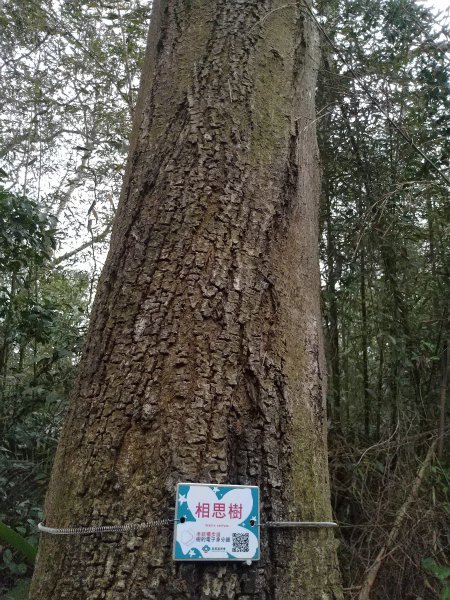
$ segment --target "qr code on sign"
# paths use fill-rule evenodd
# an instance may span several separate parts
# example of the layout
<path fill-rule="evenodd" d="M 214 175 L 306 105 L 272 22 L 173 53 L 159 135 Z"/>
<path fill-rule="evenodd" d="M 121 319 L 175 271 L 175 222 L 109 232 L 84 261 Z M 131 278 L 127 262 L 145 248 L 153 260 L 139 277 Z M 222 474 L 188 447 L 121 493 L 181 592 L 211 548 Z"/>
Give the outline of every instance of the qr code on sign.
<path fill-rule="evenodd" d="M 249 533 L 232 533 L 232 552 L 249 552 Z"/>

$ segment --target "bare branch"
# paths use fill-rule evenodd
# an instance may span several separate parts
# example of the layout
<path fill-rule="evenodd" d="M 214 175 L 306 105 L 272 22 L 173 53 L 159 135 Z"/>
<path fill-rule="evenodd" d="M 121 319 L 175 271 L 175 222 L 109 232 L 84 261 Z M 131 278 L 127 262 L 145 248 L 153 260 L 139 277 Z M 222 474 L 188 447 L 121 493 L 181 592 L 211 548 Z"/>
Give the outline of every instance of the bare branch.
<path fill-rule="evenodd" d="M 56 266 L 67 260 L 71 258 L 80 252 L 86 249 L 94 244 L 105 240 L 110 232 L 112 226 L 112 222 L 107 225 L 107 226 L 102 232 L 92 237 L 92 239 L 85 242 L 78 247 L 60 256 L 55 258 L 52 262 L 52 266 Z"/>

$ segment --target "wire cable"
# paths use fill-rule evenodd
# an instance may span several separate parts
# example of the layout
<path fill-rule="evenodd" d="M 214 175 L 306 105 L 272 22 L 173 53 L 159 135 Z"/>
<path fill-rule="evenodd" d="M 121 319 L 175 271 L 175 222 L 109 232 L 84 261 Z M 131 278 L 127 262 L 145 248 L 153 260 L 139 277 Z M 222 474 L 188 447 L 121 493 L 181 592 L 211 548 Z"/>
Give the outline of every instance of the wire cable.
<path fill-rule="evenodd" d="M 46 526 L 42 522 L 38 524 L 38 528 L 39 532 L 53 535 L 86 535 L 100 533 L 121 533 L 143 531 L 155 527 L 159 527 L 171 524 L 180 521 L 177 519 L 161 519 L 139 523 L 134 523 L 118 525 L 83 527 L 55 528 Z M 271 528 L 333 528 L 338 527 L 337 523 L 328 521 L 269 521 L 261 523 L 256 523 L 257 526 Z"/>

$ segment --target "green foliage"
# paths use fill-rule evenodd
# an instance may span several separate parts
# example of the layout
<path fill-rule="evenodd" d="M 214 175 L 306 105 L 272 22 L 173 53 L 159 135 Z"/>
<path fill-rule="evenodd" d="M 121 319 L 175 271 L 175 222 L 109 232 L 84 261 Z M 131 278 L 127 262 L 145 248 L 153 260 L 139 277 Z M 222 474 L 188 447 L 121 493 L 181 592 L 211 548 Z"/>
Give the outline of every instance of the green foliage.
<path fill-rule="evenodd" d="M 324 266 L 325 302 L 328 330 L 338 329 L 339 365 L 330 363 L 332 370 L 342 370 L 339 390 L 332 390 L 340 411 L 332 404 L 333 421 L 340 425 L 347 419 L 347 426 L 357 438 L 377 439 L 394 431 L 402 411 L 401 427 L 406 430 L 419 413 L 422 420 L 435 423 L 441 358 L 446 335 L 449 292 L 449 235 L 448 190 L 427 162 L 392 126 L 392 120 L 401 125 L 440 169 L 445 170 L 450 154 L 447 131 L 450 124 L 449 70 L 434 33 L 429 33 L 433 17 L 427 10 L 406 0 L 373 0 L 368 7 L 355 2 L 345 3 L 335 33 L 343 50 L 338 58 L 330 58 L 323 78 L 321 99 L 328 112 L 321 122 L 320 136 L 325 176 L 322 257 Z M 331 318 L 331 302 L 338 303 L 338 315 Z M 368 426 L 361 430 L 357 425 L 366 421 Z M 377 106 L 370 100 L 376 94 Z"/>
<path fill-rule="evenodd" d="M 50 259 L 52 252 L 56 247 L 54 222 L 45 214 L 41 212 L 38 205 L 28 198 L 17 196 L 0 187 L 0 271 L 4 273 L 17 273 L 31 264 L 36 265 L 42 265 L 45 261 Z"/>
<path fill-rule="evenodd" d="M 30 568 L 24 561 L 32 562 L 37 546 L 37 522 L 43 518 L 41 505 L 56 442 L 85 328 L 87 278 L 85 274 L 58 270 L 51 267 L 52 251 L 55 244 L 54 222 L 41 211 L 35 202 L 1 190 L 0 219 L 4 235 L 0 235 L 0 281 L 3 293 L 0 302 L 0 544 L 2 583 L 10 587 L 20 578 L 30 574 Z M 19 586 L 13 591 L 17 598 L 23 588 Z"/>
<path fill-rule="evenodd" d="M 327 46 L 319 91 L 319 133 L 324 177 L 323 186 L 321 255 L 323 270 L 325 323 L 328 343 L 330 440 L 334 506 L 338 520 L 349 524 L 343 531 L 343 570 L 348 587 L 361 584 L 367 567 L 381 548 L 400 508 L 428 445 L 430 432 L 436 431 L 440 409 L 440 387 L 445 369 L 443 359 L 450 332 L 449 312 L 450 278 L 448 187 L 429 163 L 448 174 L 450 110 L 450 67 L 443 51 L 449 39 L 445 22 L 436 23 L 430 10 L 408 0 L 371 0 L 368 4 L 355 0 L 334 4 L 333 12 L 327 7 L 327 30 L 341 52 Z M 398 551 L 386 561 L 375 582 L 374 597 L 403 598 L 429 594 L 429 586 L 417 566 L 424 555 L 435 555 L 448 562 L 448 544 L 443 533 L 448 519 L 448 486 L 439 466 L 430 471 L 408 518 L 411 526 L 399 532 Z M 427 156 L 428 161 L 397 131 L 399 125 Z M 425 511 L 427 527 L 421 522 Z"/>
<path fill-rule="evenodd" d="M 433 558 L 427 557 L 422 560 L 422 564 L 423 568 L 429 572 L 442 582 L 450 577 L 450 566 L 446 565 L 441 565 L 437 563 Z"/>
<path fill-rule="evenodd" d="M 441 593 L 440 596 L 441 600 L 450 600 L 450 566 L 437 563 L 432 557 L 427 557 L 422 560 L 422 566 L 425 570 L 436 578 L 442 585 Z"/>
<path fill-rule="evenodd" d="M 29 543 L 21 534 L 0 521 L 0 543 L 11 547 L 19 553 L 30 562 L 34 564 L 37 552 L 36 548 Z M 5 554 L 9 552 L 8 556 L 11 563 L 12 557 L 11 550 L 7 548 L 3 554 L 5 562 Z"/>
<path fill-rule="evenodd" d="M 7 578 L 8 576 L 13 579 L 22 577 L 29 574 L 29 566 L 34 564 L 37 552 L 36 544 L 37 540 L 35 535 L 31 535 L 27 538 L 23 535 L 27 533 L 27 528 L 23 526 L 19 526 L 15 529 L 10 528 L 4 523 L 0 521 L 0 547 L 4 548 L 1 555 L 0 568 L 0 572 Z M 27 588 L 19 585 L 14 592 L 17 594 Z"/>

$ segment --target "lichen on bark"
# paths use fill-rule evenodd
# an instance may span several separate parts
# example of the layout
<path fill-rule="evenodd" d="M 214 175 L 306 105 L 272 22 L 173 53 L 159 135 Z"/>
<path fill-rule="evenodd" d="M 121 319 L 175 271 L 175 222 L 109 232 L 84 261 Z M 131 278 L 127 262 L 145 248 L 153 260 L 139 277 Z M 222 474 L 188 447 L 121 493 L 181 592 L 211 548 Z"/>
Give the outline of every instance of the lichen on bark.
<path fill-rule="evenodd" d="M 108 258 L 98 286 L 87 343 L 57 453 L 46 504 L 46 520 L 51 526 L 91 525 L 162 518 L 172 515 L 176 482 L 189 481 L 260 485 L 263 520 L 293 517 L 322 520 L 330 517 L 325 434 L 324 393 L 317 245 L 318 166 L 314 122 L 314 93 L 318 56 L 317 29 L 303 8 L 267 0 L 156 0 L 128 164 Z M 249 599 L 339 598 L 339 590 L 333 538 L 329 532 L 268 532 L 263 537 L 262 558 L 259 564 L 176 564 L 171 561 L 171 532 L 168 527 L 132 537 L 113 534 L 80 539 L 43 539 L 30 599 L 66 599 Z"/>

